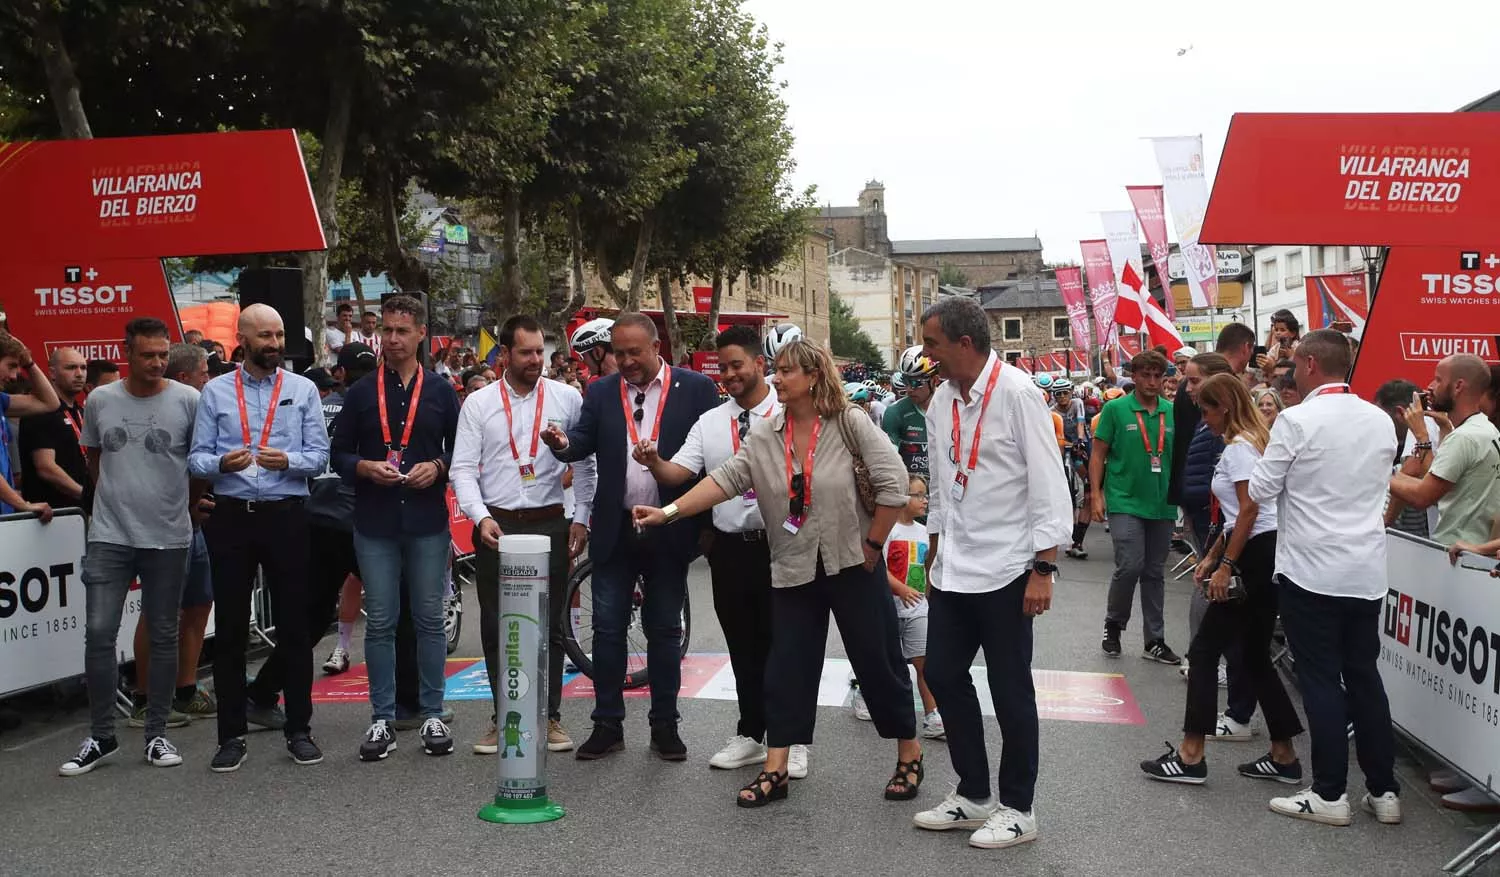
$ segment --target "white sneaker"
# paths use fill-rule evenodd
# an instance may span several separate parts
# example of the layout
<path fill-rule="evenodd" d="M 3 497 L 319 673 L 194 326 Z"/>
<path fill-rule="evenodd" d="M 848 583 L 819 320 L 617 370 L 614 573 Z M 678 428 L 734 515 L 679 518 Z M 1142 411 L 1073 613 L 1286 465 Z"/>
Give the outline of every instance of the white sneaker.
<path fill-rule="evenodd" d="M 1385 793 L 1377 797 L 1367 792 L 1362 796 L 1361 807 L 1363 811 L 1376 817 L 1377 821 L 1383 824 L 1400 824 L 1402 820 L 1399 796 L 1392 792 Z"/>
<path fill-rule="evenodd" d="M 852 707 L 854 716 L 858 719 L 865 721 L 872 721 L 872 716 L 867 706 L 861 690 L 856 687 L 853 692 L 852 699 Z"/>
<path fill-rule="evenodd" d="M 1222 689 L 1228 689 L 1227 666 L 1221 663 L 1218 668 L 1217 681 L 1218 687 Z"/>
<path fill-rule="evenodd" d="M 790 747 L 788 762 L 788 778 L 793 779 L 803 779 L 808 775 L 809 767 L 809 751 L 807 746 L 802 744 L 795 744 Z"/>
<path fill-rule="evenodd" d="M 350 666 L 349 653 L 342 647 L 335 647 L 328 658 L 322 666 L 323 673 L 330 675 L 336 675 L 347 671 Z"/>
<path fill-rule="evenodd" d="M 913 818 L 913 824 L 919 828 L 937 831 L 959 828 L 976 829 L 983 827 L 990 816 L 997 810 L 996 803 L 976 803 L 958 794 L 955 787 L 937 807 L 917 813 Z"/>
<path fill-rule="evenodd" d="M 1035 840 L 1039 836 L 1034 811 L 1021 812 L 1009 807 L 1001 806 L 987 819 L 983 826 L 971 835 L 969 841 L 970 846 L 986 849 L 1002 849 Z"/>
<path fill-rule="evenodd" d="M 935 710 L 926 715 L 921 723 L 920 734 L 924 739 L 941 739 L 947 735 L 941 714 Z"/>
<path fill-rule="evenodd" d="M 709 764 L 712 768 L 723 769 L 735 769 L 764 761 L 766 757 L 766 749 L 762 743 L 747 737 L 738 735 L 729 739 L 725 746 L 710 758 Z"/>
<path fill-rule="evenodd" d="M 1189 664 L 1185 658 L 1178 671 L 1181 679 L 1184 683 L 1188 683 L 1189 671 Z"/>
<path fill-rule="evenodd" d="M 1272 811 L 1294 818 L 1335 826 L 1349 826 L 1352 821 L 1350 805 L 1346 794 L 1334 801 L 1327 801 L 1309 788 L 1289 797 L 1271 799 L 1269 806 Z"/>
<path fill-rule="evenodd" d="M 1239 742 L 1250 741 L 1256 732 L 1249 723 L 1243 724 L 1230 717 L 1225 713 L 1221 713 L 1218 718 L 1214 734 L 1206 739 L 1223 742 Z"/>
<path fill-rule="evenodd" d="M 145 760 L 154 767 L 170 767 L 182 765 L 183 760 L 177 750 L 165 737 L 157 736 L 148 743 L 145 750 Z"/>

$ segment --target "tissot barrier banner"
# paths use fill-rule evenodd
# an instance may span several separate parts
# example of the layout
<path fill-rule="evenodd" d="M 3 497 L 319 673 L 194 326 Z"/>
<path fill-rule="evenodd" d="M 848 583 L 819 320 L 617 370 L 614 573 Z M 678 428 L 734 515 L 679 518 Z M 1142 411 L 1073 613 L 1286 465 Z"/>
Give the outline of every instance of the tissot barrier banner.
<path fill-rule="evenodd" d="M 1356 338 L 1362 336 L 1368 319 L 1369 311 L 1367 292 L 1366 275 L 1362 273 L 1343 273 L 1345 274 L 1313 275 L 1305 277 L 1307 308 L 1306 330 L 1325 328 L 1336 322 L 1349 323 Z"/>
<path fill-rule="evenodd" d="M 1097 345 L 1108 346 L 1115 334 L 1115 315 L 1117 300 L 1115 277 L 1107 242 L 1101 239 L 1080 241 L 1084 270 L 1088 284 L 1089 300 L 1092 308 Z"/>
<path fill-rule="evenodd" d="M 12 334 L 29 345 L 36 357 L 48 356 L 59 347 L 74 347 L 87 359 L 104 359 L 125 368 L 124 325 L 133 318 L 150 316 L 165 320 L 173 341 L 181 341 L 181 330 L 160 259 L 139 258 L 69 262 L 16 262 L 0 275 L 0 294 Z"/>
<path fill-rule="evenodd" d="M 6 259 L 73 264 L 104 259 L 324 250 L 325 244 L 297 137 L 290 130 L 187 135 L 0 143 L 0 238 L 10 249 Z"/>
<path fill-rule="evenodd" d="M 1234 114 L 1201 237 L 1220 243 L 1479 247 L 1500 239 L 1500 113 L 1418 114 Z"/>
<path fill-rule="evenodd" d="M 1088 318 L 1081 269 L 1077 267 L 1059 267 L 1056 271 L 1056 278 L 1061 296 L 1069 318 L 1073 342 L 1076 347 L 1086 350 L 1090 348 Z"/>
<path fill-rule="evenodd" d="M 1354 391 L 1368 400 L 1383 382 L 1401 377 L 1423 387 L 1430 383 L 1437 363 L 1446 356 L 1458 353 L 1472 353 L 1493 364 L 1500 363 L 1500 278 L 1500 245 L 1477 249 L 1394 247 L 1389 251 L 1379 282 L 1376 307 L 1371 308 L 1351 381 Z"/>
<path fill-rule="evenodd" d="M 1178 137 L 1154 138 L 1152 142 L 1162 177 L 1166 203 L 1170 208 L 1187 272 L 1190 294 L 1194 307 L 1200 308 L 1216 306 L 1218 295 L 1217 265 L 1214 247 L 1199 243 L 1210 194 L 1205 179 L 1202 139 L 1201 135 Z"/>
<path fill-rule="evenodd" d="M 1163 190 L 1162 186 L 1127 186 L 1126 188 L 1159 276 L 1163 274 L 1171 260 L 1171 254 L 1166 222 Z M 1169 317 L 1175 319 L 1175 306 L 1174 297 L 1169 294 L 1165 296 L 1166 311 Z"/>

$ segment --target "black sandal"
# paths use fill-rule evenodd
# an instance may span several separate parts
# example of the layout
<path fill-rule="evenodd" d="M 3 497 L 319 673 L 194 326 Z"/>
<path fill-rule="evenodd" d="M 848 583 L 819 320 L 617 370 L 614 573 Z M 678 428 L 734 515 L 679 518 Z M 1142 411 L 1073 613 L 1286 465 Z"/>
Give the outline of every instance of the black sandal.
<path fill-rule="evenodd" d="M 917 759 L 908 762 L 898 761 L 896 769 L 884 792 L 885 800 L 911 800 L 917 796 L 924 776 L 923 761 L 923 756 L 919 755 Z"/>
<path fill-rule="evenodd" d="M 778 771 L 762 771 L 755 780 L 743 787 L 740 792 L 750 792 L 753 797 L 747 799 L 738 793 L 736 797 L 737 806 L 744 808 L 758 808 L 774 801 L 783 800 L 788 797 L 789 780 L 786 774 Z M 771 785 L 769 793 L 764 788 L 765 784 Z"/>

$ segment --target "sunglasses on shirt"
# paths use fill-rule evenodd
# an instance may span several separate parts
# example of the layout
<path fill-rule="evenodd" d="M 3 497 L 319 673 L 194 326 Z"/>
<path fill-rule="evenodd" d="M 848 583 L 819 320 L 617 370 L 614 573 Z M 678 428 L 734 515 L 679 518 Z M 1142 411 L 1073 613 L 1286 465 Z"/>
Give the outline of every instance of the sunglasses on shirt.
<path fill-rule="evenodd" d="M 646 396 L 644 392 L 638 392 L 634 400 L 635 408 L 633 414 L 634 421 L 638 424 L 642 423 L 644 416 L 644 405 L 646 400 Z"/>
<path fill-rule="evenodd" d="M 805 482 L 803 473 L 794 473 L 791 478 L 791 489 L 792 493 L 789 504 L 789 512 L 792 517 L 802 517 L 806 510 L 804 491 Z"/>
<path fill-rule="evenodd" d="M 737 420 L 738 424 L 738 436 L 743 442 L 750 428 L 750 411 L 742 411 L 738 416 Z"/>

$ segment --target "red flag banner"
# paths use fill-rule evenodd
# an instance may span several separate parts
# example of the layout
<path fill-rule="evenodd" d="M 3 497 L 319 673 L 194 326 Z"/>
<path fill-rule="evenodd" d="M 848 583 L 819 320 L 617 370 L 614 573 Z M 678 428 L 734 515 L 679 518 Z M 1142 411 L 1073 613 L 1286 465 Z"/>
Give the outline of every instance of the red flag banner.
<path fill-rule="evenodd" d="M 1306 276 L 1305 281 L 1308 319 L 1306 325 L 1309 330 L 1329 327 L 1333 322 L 1345 322 L 1351 324 L 1355 335 L 1362 336 L 1369 314 L 1368 300 L 1366 292 L 1366 275 L 1362 273 L 1339 274 Z"/>
<path fill-rule="evenodd" d="M 1074 346 L 1087 350 L 1090 346 L 1088 318 L 1081 268 L 1074 266 L 1056 268 L 1056 277 L 1060 293 L 1069 318 Z"/>
<path fill-rule="evenodd" d="M 1175 303 L 1170 291 L 1170 282 L 1166 275 L 1170 254 L 1170 247 L 1166 222 L 1163 186 L 1126 186 L 1127 190 L 1162 285 L 1168 316 L 1175 319 Z"/>
<path fill-rule="evenodd" d="M 1116 288 L 1118 295 L 1115 316 L 1116 324 L 1133 329 L 1140 329 L 1144 321 L 1143 299 L 1149 298 L 1144 279 L 1144 270 L 1140 258 L 1139 233 L 1134 214 L 1130 211 L 1107 211 L 1099 213 L 1117 283 Z"/>
<path fill-rule="evenodd" d="M 1108 346 L 1115 333 L 1115 318 L 1117 306 L 1117 297 L 1114 271 L 1107 242 L 1101 239 L 1080 242 L 1083 259 L 1083 267 L 1087 278 L 1090 303 L 1093 311 L 1096 341 L 1099 346 Z"/>
<path fill-rule="evenodd" d="M 1474 242 L 1500 239 L 1500 113 L 1416 114 L 1235 114 L 1231 123 L 1201 235 L 1203 240 L 1225 243 L 1363 245 L 1471 247 Z"/>
<path fill-rule="evenodd" d="M 322 250 L 326 246 L 295 131 L 273 130 L 206 134 L 27 142 L 0 144 L 0 213 L 0 237 L 30 261 L 56 260 L 65 264 L 104 259 Z"/>

